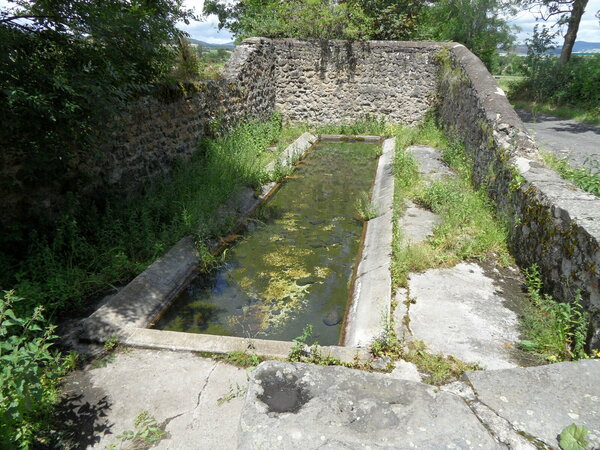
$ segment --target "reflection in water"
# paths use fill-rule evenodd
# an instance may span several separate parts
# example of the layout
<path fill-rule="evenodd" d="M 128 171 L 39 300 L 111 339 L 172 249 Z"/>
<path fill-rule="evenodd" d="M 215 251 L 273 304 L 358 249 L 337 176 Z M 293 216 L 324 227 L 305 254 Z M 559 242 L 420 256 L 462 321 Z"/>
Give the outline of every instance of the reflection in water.
<path fill-rule="evenodd" d="M 337 344 L 341 323 L 345 309 L 352 269 L 359 246 L 362 224 L 355 219 L 355 200 L 361 192 L 370 191 L 375 169 L 378 146 L 364 143 L 327 143 L 318 145 L 303 162 L 270 201 L 257 212 L 246 235 L 242 237 L 228 250 L 223 267 L 211 273 L 199 276 L 177 300 L 156 326 L 161 329 L 249 337 L 288 340 L 300 335 L 307 324 L 311 324 L 320 343 L 326 345 Z"/>

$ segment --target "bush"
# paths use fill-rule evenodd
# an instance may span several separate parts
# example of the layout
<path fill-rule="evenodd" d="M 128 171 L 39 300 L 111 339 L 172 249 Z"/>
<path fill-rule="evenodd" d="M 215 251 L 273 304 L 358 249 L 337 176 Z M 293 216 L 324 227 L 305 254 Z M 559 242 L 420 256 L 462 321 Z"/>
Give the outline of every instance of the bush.
<path fill-rule="evenodd" d="M 10 291 L 5 291 L 0 303 L 0 448 L 28 448 L 34 444 L 43 444 L 43 436 L 47 434 L 48 417 L 58 395 L 57 380 L 65 371 L 66 367 L 59 354 L 51 350 L 52 342 L 55 338 L 52 326 L 47 326 L 42 313 L 42 307 L 37 307 L 31 316 L 18 316 L 13 306 L 23 300 Z"/>

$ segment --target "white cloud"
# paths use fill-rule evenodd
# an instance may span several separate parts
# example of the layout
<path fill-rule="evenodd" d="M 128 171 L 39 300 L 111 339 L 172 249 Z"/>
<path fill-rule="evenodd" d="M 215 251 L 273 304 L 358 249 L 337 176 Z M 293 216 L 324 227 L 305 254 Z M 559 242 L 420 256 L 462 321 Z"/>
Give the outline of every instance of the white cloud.
<path fill-rule="evenodd" d="M 589 0 L 583 17 L 579 29 L 577 37 L 577 41 L 600 42 L 600 26 L 598 18 L 595 17 L 596 12 L 600 9 L 600 0 Z M 533 27 L 537 24 L 544 24 L 544 21 L 536 21 L 534 14 L 528 11 L 522 11 L 514 18 L 508 21 L 511 24 L 521 27 L 521 32 L 517 33 L 518 41 L 523 42 L 533 34 Z M 548 21 L 547 24 L 551 25 L 554 21 Z M 563 33 L 567 30 L 565 26 Z"/>
<path fill-rule="evenodd" d="M 204 42 L 221 44 L 233 41 L 233 38 L 227 30 L 218 30 L 218 21 L 217 17 L 213 15 L 206 17 L 202 17 L 202 12 L 204 0 L 184 0 L 184 7 L 189 8 L 194 8 L 196 15 L 200 17 L 201 21 L 192 21 L 187 25 L 179 22 L 178 27 L 189 34 L 192 38 L 204 41 Z"/>

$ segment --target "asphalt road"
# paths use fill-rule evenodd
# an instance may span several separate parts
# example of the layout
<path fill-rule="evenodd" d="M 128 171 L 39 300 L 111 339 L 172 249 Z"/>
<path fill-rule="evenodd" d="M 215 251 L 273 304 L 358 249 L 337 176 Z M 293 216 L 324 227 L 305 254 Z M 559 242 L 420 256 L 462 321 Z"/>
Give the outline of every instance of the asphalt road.
<path fill-rule="evenodd" d="M 573 167 L 586 167 L 600 171 L 600 127 L 581 123 L 573 120 L 569 120 L 523 110 L 516 110 L 528 130 L 535 138 L 541 149 L 552 153 L 561 158 L 566 158 Z"/>

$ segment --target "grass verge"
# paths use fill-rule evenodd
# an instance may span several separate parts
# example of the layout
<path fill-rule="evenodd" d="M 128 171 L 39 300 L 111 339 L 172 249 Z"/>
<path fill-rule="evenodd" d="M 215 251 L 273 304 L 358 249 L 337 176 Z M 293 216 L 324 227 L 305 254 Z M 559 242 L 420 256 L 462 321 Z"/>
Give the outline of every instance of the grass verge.
<path fill-rule="evenodd" d="M 396 181 L 396 193 L 395 206 L 397 217 L 401 214 L 406 200 L 410 200 L 417 204 L 430 210 L 440 216 L 440 223 L 433 229 L 433 237 L 421 243 L 407 245 L 402 241 L 401 230 L 395 225 L 395 234 L 392 263 L 392 277 L 395 286 L 406 286 L 408 274 L 412 272 L 418 272 L 431 268 L 452 266 L 463 260 L 472 259 L 482 260 L 491 257 L 505 266 L 511 259 L 507 244 L 507 228 L 496 216 L 492 205 L 486 193 L 482 190 L 475 190 L 470 183 L 472 169 L 462 145 L 447 140 L 434 124 L 426 122 L 422 127 L 411 130 L 408 135 L 399 141 L 394 165 Z M 405 150 L 407 146 L 422 142 L 442 149 L 442 159 L 457 172 L 457 176 L 439 180 L 424 184 L 419 178 L 417 164 L 412 155 Z"/>

